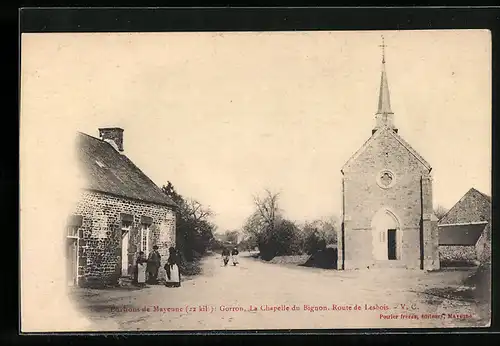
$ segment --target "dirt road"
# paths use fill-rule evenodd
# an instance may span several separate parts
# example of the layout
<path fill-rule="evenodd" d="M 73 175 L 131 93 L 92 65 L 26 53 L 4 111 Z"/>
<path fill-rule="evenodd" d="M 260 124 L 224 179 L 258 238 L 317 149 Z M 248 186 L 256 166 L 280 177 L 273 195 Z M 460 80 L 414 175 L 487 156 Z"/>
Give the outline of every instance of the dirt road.
<path fill-rule="evenodd" d="M 477 326 L 478 318 L 473 303 L 451 301 L 422 294 L 427 288 L 457 285 L 468 273 L 464 271 L 427 273 L 401 269 L 360 271 L 339 271 L 268 264 L 241 254 L 239 265 L 223 267 L 220 257 L 212 256 L 204 259 L 203 274 L 190 280 L 185 280 L 180 288 L 167 288 L 161 285 L 140 289 L 82 290 L 78 292 L 84 311 L 96 324 L 96 330 L 157 330 L 225 330 L 262 329 L 326 329 L 349 328 L 415 328 L 465 326 Z"/>

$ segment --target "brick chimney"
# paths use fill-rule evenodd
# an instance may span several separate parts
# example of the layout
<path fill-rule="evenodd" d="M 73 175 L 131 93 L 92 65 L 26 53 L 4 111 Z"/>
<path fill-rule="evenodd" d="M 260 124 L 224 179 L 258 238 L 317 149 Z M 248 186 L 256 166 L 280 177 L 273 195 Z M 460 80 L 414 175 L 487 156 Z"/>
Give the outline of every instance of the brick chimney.
<path fill-rule="evenodd" d="M 123 146 L 123 134 L 124 130 L 121 128 L 115 127 L 111 127 L 113 128 L 99 128 L 99 137 L 103 140 L 109 143 L 115 147 L 119 152 L 123 152 L 124 151 Z"/>

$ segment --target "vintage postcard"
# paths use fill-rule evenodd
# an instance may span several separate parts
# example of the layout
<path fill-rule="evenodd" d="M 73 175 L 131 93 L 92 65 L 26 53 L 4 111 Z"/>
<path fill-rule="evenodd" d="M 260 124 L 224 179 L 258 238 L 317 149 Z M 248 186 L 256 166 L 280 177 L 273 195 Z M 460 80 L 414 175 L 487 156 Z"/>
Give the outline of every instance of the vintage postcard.
<path fill-rule="evenodd" d="M 21 332 L 349 329 L 454 328 L 490 326 L 491 314 L 491 36 L 488 30 L 427 31 L 76 33 L 27 33 L 21 39 L 20 195 L 21 199 Z"/>

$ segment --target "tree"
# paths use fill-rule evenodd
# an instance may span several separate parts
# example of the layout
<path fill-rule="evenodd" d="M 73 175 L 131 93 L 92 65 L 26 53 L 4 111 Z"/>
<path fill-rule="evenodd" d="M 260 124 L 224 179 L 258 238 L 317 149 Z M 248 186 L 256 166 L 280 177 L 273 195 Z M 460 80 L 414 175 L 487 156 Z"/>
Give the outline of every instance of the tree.
<path fill-rule="evenodd" d="M 273 242 L 275 249 L 274 255 L 289 255 L 300 254 L 302 251 L 302 241 L 300 229 L 298 227 L 294 222 L 285 219 L 281 219 L 278 223 L 273 233 L 271 238 Z"/>
<path fill-rule="evenodd" d="M 247 238 L 246 242 L 250 244 L 255 243 L 259 248 L 261 259 L 269 260 L 278 255 L 289 255 L 301 252 L 300 230 L 295 223 L 284 218 L 278 204 L 279 198 L 279 193 L 274 193 L 266 189 L 263 197 L 254 196 L 254 200 L 255 210 L 247 220 L 243 228 Z"/>
<path fill-rule="evenodd" d="M 435 216 L 438 218 L 439 221 L 442 217 L 446 216 L 445 215 L 448 211 L 448 209 L 440 205 L 436 205 L 436 207 L 434 208 L 434 212 Z"/>
<path fill-rule="evenodd" d="M 176 191 L 170 180 L 167 185 L 162 187 L 162 191 L 178 205 L 178 209 L 176 221 L 176 232 L 177 246 L 186 259 L 190 261 L 199 256 L 204 254 L 214 239 L 213 233 L 217 227 L 210 221 L 210 217 L 213 216 L 213 211 L 209 208 L 204 206 L 196 200 L 191 198 L 185 198 Z"/>
<path fill-rule="evenodd" d="M 340 224 L 339 220 L 337 216 L 330 216 L 322 221 L 322 233 L 325 238 L 327 245 L 330 244 L 337 244 L 337 232 L 340 226 L 339 224 Z"/>
<path fill-rule="evenodd" d="M 251 240 L 252 238 L 259 248 L 261 254 L 269 255 L 273 252 L 271 249 L 271 236 L 276 228 L 278 222 L 281 218 L 281 212 L 278 205 L 279 193 L 274 193 L 268 190 L 264 190 L 264 197 L 256 196 L 253 197 L 254 201 L 255 210 L 247 220 L 243 228 L 243 230 Z"/>
<path fill-rule="evenodd" d="M 303 249 L 307 254 L 313 254 L 326 248 L 326 240 L 324 236 L 321 231 L 321 221 L 315 221 L 317 222 L 307 223 L 306 224 L 303 229 L 304 236 Z"/>
<path fill-rule="evenodd" d="M 258 216 L 257 218 L 260 224 L 261 230 L 271 230 L 275 228 L 278 220 L 281 218 L 281 211 L 278 205 L 279 193 L 273 193 L 266 189 L 265 192 L 265 196 L 262 198 L 258 196 L 254 196 L 254 204 L 257 209 L 256 211 Z"/>

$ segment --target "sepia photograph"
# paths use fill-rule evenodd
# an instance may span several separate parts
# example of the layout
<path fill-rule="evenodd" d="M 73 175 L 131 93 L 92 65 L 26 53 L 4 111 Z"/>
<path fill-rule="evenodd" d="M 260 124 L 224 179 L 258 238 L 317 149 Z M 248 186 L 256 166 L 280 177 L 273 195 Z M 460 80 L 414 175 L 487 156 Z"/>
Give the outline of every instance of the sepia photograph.
<path fill-rule="evenodd" d="M 470 328 L 491 326 L 491 134 L 492 110 L 491 33 L 487 30 L 409 30 L 397 31 L 169 32 L 82 33 L 23 33 L 21 37 L 20 106 L 20 242 L 21 332 L 101 332 L 246 330 Z"/>

